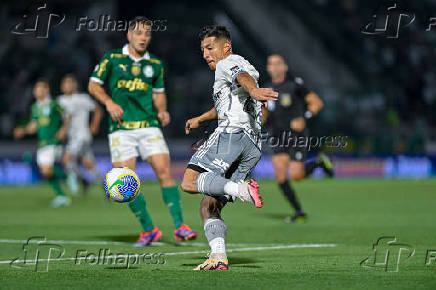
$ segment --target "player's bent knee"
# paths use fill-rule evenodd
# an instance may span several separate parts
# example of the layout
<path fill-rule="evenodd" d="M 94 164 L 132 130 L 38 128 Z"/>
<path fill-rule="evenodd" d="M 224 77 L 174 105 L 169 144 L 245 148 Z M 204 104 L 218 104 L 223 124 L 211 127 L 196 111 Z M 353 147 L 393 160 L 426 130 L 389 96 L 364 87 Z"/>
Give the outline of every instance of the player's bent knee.
<path fill-rule="evenodd" d="M 171 180 L 172 182 L 172 177 L 171 172 L 169 168 L 157 168 L 155 172 L 158 178 L 161 182 L 165 182 Z"/>
<path fill-rule="evenodd" d="M 197 193 L 196 189 L 196 185 L 191 181 L 193 180 L 188 180 L 184 178 L 182 181 L 181 185 L 181 189 L 184 191 L 188 193 Z"/>
<path fill-rule="evenodd" d="M 46 179 L 50 179 L 52 177 L 52 173 L 53 173 L 51 169 L 47 168 L 42 168 L 40 171 L 43 178 Z"/>
<path fill-rule="evenodd" d="M 276 178 L 276 180 L 278 183 L 282 183 L 286 181 L 287 179 L 286 168 L 282 168 L 284 169 L 280 169 L 276 170 L 275 174 Z"/>
<path fill-rule="evenodd" d="M 296 172 L 291 172 L 291 179 L 295 181 L 299 181 L 303 179 L 304 179 L 305 175 L 305 172 L 303 171 L 300 171 Z"/>
<path fill-rule="evenodd" d="M 189 168 L 187 169 L 186 169 L 181 185 L 182 190 L 189 193 L 198 193 L 197 188 L 196 182 L 199 174 L 200 173 Z"/>

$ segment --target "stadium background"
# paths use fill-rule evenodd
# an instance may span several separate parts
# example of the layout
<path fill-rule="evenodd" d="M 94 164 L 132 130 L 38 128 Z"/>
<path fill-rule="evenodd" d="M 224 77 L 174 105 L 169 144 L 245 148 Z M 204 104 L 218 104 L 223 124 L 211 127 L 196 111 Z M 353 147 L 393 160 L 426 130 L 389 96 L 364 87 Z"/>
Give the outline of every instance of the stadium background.
<path fill-rule="evenodd" d="M 436 174 L 436 75 L 433 69 L 436 59 L 436 32 L 426 31 L 428 18 L 435 16 L 436 1 L 394 2 L 405 12 L 416 15 L 416 19 L 410 26 L 402 28 L 398 38 L 389 38 L 385 35 L 365 35 L 360 30 L 373 19 L 372 14 L 385 13 L 389 2 L 348 0 L 340 1 L 319 0 L 301 1 L 239 1 L 225 0 L 209 2 L 203 1 L 148 1 L 139 9 L 136 1 L 49 1 L 48 10 L 67 16 L 63 23 L 50 29 L 48 38 L 14 34 L 9 31 L 26 13 L 31 24 L 38 2 L 2 1 L 1 23 L 0 64 L 2 71 L 0 78 L 0 184 L 28 184 L 40 180 L 36 170 L 25 161 L 36 152 L 36 137 L 30 137 L 23 140 L 12 140 L 12 129 L 27 120 L 32 100 L 31 88 L 36 78 L 43 76 L 50 80 L 53 96 L 58 95 L 60 78 L 67 73 L 73 73 L 79 78 L 81 90 L 85 90 L 88 79 L 99 58 L 109 49 L 120 47 L 125 43 L 125 32 L 75 30 L 79 16 L 97 19 L 102 15 L 107 15 L 116 20 L 128 20 L 137 15 L 146 15 L 149 19 L 163 21 L 165 29 L 154 32 L 150 50 L 164 60 L 166 69 L 166 89 L 172 122 L 164 131 L 171 149 L 174 175 L 180 177 L 190 156 L 192 143 L 203 136 L 204 129 L 210 130 L 214 124 L 196 132 L 194 136 L 185 136 L 183 128 L 186 119 L 210 108 L 212 103 L 211 90 L 213 75 L 202 60 L 197 35 L 203 25 L 218 23 L 228 26 L 232 32 L 234 52 L 245 56 L 261 73 L 261 84 L 268 81 L 265 65 L 267 55 L 274 52 L 282 53 L 289 62 L 293 74 L 303 77 L 310 88 L 319 93 L 326 104 L 321 114 L 308 122 L 312 136 L 347 136 L 347 148 L 321 148 L 333 157 L 338 177 L 426 178 Z M 106 134 L 107 114 L 93 145 L 99 168 L 104 172 L 110 168 L 110 163 Z M 268 151 L 253 173 L 257 177 L 271 178 L 273 174 Z M 148 165 L 140 163 L 137 170 L 142 179 L 153 179 L 154 175 Z"/>

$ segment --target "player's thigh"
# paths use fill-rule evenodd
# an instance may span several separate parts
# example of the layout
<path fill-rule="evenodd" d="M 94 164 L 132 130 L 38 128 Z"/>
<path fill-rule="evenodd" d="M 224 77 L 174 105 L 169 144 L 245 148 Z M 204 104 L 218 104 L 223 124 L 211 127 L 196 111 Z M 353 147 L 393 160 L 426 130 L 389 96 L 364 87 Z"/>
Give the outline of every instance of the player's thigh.
<path fill-rule="evenodd" d="M 70 138 L 67 143 L 65 147 L 65 150 L 64 159 L 66 158 L 65 156 L 67 155 L 72 159 L 68 160 L 70 161 L 74 159 L 76 161 L 78 156 L 79 156 L 82 144 L 81 145 L 81 140 L 77 139 Z"/>
<path fill-rule="evenodd" d="M 196 182 L 200 173 L 199 171 L 191 169 L 192 168 L 187 168 L 185 171 L 181 185 L 182 190 L 189 193 L 198 193 Z"/>
<path fill-rule="evenodd" d="M 81 163 L 88 169 L 93 169 L 95 166 L 95 160 L 93 158 L 83 157 L 81 159 Z"/>
<path fill-rule="evenodd" d="M 61 157 L 62 152 L 62 148 L 60 146 L 56 145 L 48 145 L 37 149 L 37 164 L 39 168 L 53 167 L 55 162 L 58 161 Z"/>
<path fill-rule="evenodd" d="M 290 165 L 290 175 L 292 180 L 298 181 L 304 178 L 305 176 L 305 164 L 304 162 L 291 160 Z"/>
<path fill-rule="evenodd" d="M 224 133 L 219 131 L 215 131 L 201 147 L 195 153 L 188 164 L 199 167 L 207 171 L 216 173 L 224 176 L 231 166 L 241 155 L 245 145 L 240 141 L 244 138 L 244 133 Z"/>
<path fill-rule="evenodd" d="M 169 154 L 169 150 L 165 140 L 162 132 L 160 128 L 149 127 L 151 128 L 142 128 L 134 130 L 138 145 L 138 150 L 140 155 L 143 160 L 147 160 L 151 156 L 161 154 Z"/>
<path fill-rule="evenodd" d="M 137 157 L 134 157 L 123 161 L 117 162 L 113 162 L 112 164 L 114 168 L 119 167 L 126 167 L 132 170 L 135 170 L 136 166 L 136 161 Z"/>
<path fill-rule="evenodd" d="M 86 145 L 85 143 L 81 152 L 81 162 L 86 168 L 91 169 L 95 167 L 95 159 L 94 155 L 92 151 L 91 143 L 87 141 Z"/>
<path fill-rule="evenodd" d="M 63 156 L 62 159 L 62 163 L 63 165 L 67 165 L 69 163 L 73 160 L 73 156 L 70 152 L 66 151 Z"/>
<path fill-rule="evenodd" d="M 146 160 L 152 167 L 161 184 L 163 187 L 174 186 L 175 184 L 174 180 L 173 179 L 170 167 L 170 157 L 168 153 L 159 153 L 161 154 L 156 154 L 149 156 Z"/>
<path fill-rule="evenodd" d="M 48 179 L 49 177 L 50 179 L 53 174 L 53 165 L 45 164 L 43 164 L 39 166 L 39 168 L 40 172 L 44 178 Z"/>
<path fill-rule="evenodd" d="M 277 181 L 280 183 L 284 182 L 287 178 L 287 174 L 289 167 L 291 159 L 288 153 L 277 153 L 272 156 L 272 162 L 274 169 Z"/>
<path fill-rule="evenodd" d="M 245 140 L 241 142 L 245 142 L 245 147 L 239 159 L 232 164 L 229 170 L 226 174 L 226 177 L 231 179 L 233 181 L 237 182 L 241 182 L 245 180 L 251 173 L 257 164 L 261 157 L 261 152 L 247 136 L 245 136 Z"/>
<path fill-rule="evenodd" d="M 118 130 L 108 135 L 109 144 L 112 163 L 118 163 L 128 161 L 139 156 L 138 147 L 138 141 L 134 130 Z"/>

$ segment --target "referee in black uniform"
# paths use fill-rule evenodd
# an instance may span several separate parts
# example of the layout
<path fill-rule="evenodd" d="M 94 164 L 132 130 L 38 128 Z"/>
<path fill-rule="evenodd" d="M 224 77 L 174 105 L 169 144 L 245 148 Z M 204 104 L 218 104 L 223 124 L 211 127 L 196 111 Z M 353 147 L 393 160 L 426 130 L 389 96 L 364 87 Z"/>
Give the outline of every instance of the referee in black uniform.
<path fill-rule="evenodd" d="M 301 142 L 302 138 L 308 138 L 308 130 L 306 127 L 306 119 L 310 118 L 318 113 L 323 108 L 323 103 L 316 93 L 309 90 L 305 87 L 302 79 L 297 77 L 292 79 L 287 79 L 288 67 L 283 56 L 276 54 L 268 56 L 267 63 L 267 71 L 271 78 L 271 83 L 266 84 L 265 87 L 269 87 L 280 93 L 277 101 L 268 103 L 267 109 L 264 109 L 263 116 L 263 120 L 268 128 L 269 144 L 273 152 L 272 160 L 277 181 L 283 193 L 289 201 L 295 210 L 295 214 L 285 220 L 289 222 L 304 222 L 308 216 L 303 210 L 288 179 L 288 170 L 290 170 L 290 179 L 298 181 L 310 176 L 317 167 L 324 169 L 325 173 L 330 177 L 334 175 L 331 163 L 324 154 L 319 154 L 316 159 L 306 162 L 307 148 L 306 142 Z"/>

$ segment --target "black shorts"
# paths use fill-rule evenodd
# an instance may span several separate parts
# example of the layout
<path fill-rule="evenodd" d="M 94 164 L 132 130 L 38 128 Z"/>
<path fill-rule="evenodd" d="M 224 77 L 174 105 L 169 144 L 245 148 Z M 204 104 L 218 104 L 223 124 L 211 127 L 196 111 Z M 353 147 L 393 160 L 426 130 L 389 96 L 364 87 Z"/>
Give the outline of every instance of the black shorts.
<path fill-rule="evenodd" d="M 289 134 L 281 133 L 283 134 L 271 134 L 268 142 L 268 146 L 270 147 L 274 154 L 280 154 L 284 153 L 289 154 L 292 161 L 305 162 L 307 157 L 307 149 L 308 135 L 306 130 L 301 133 L 292 132 Z"/>

